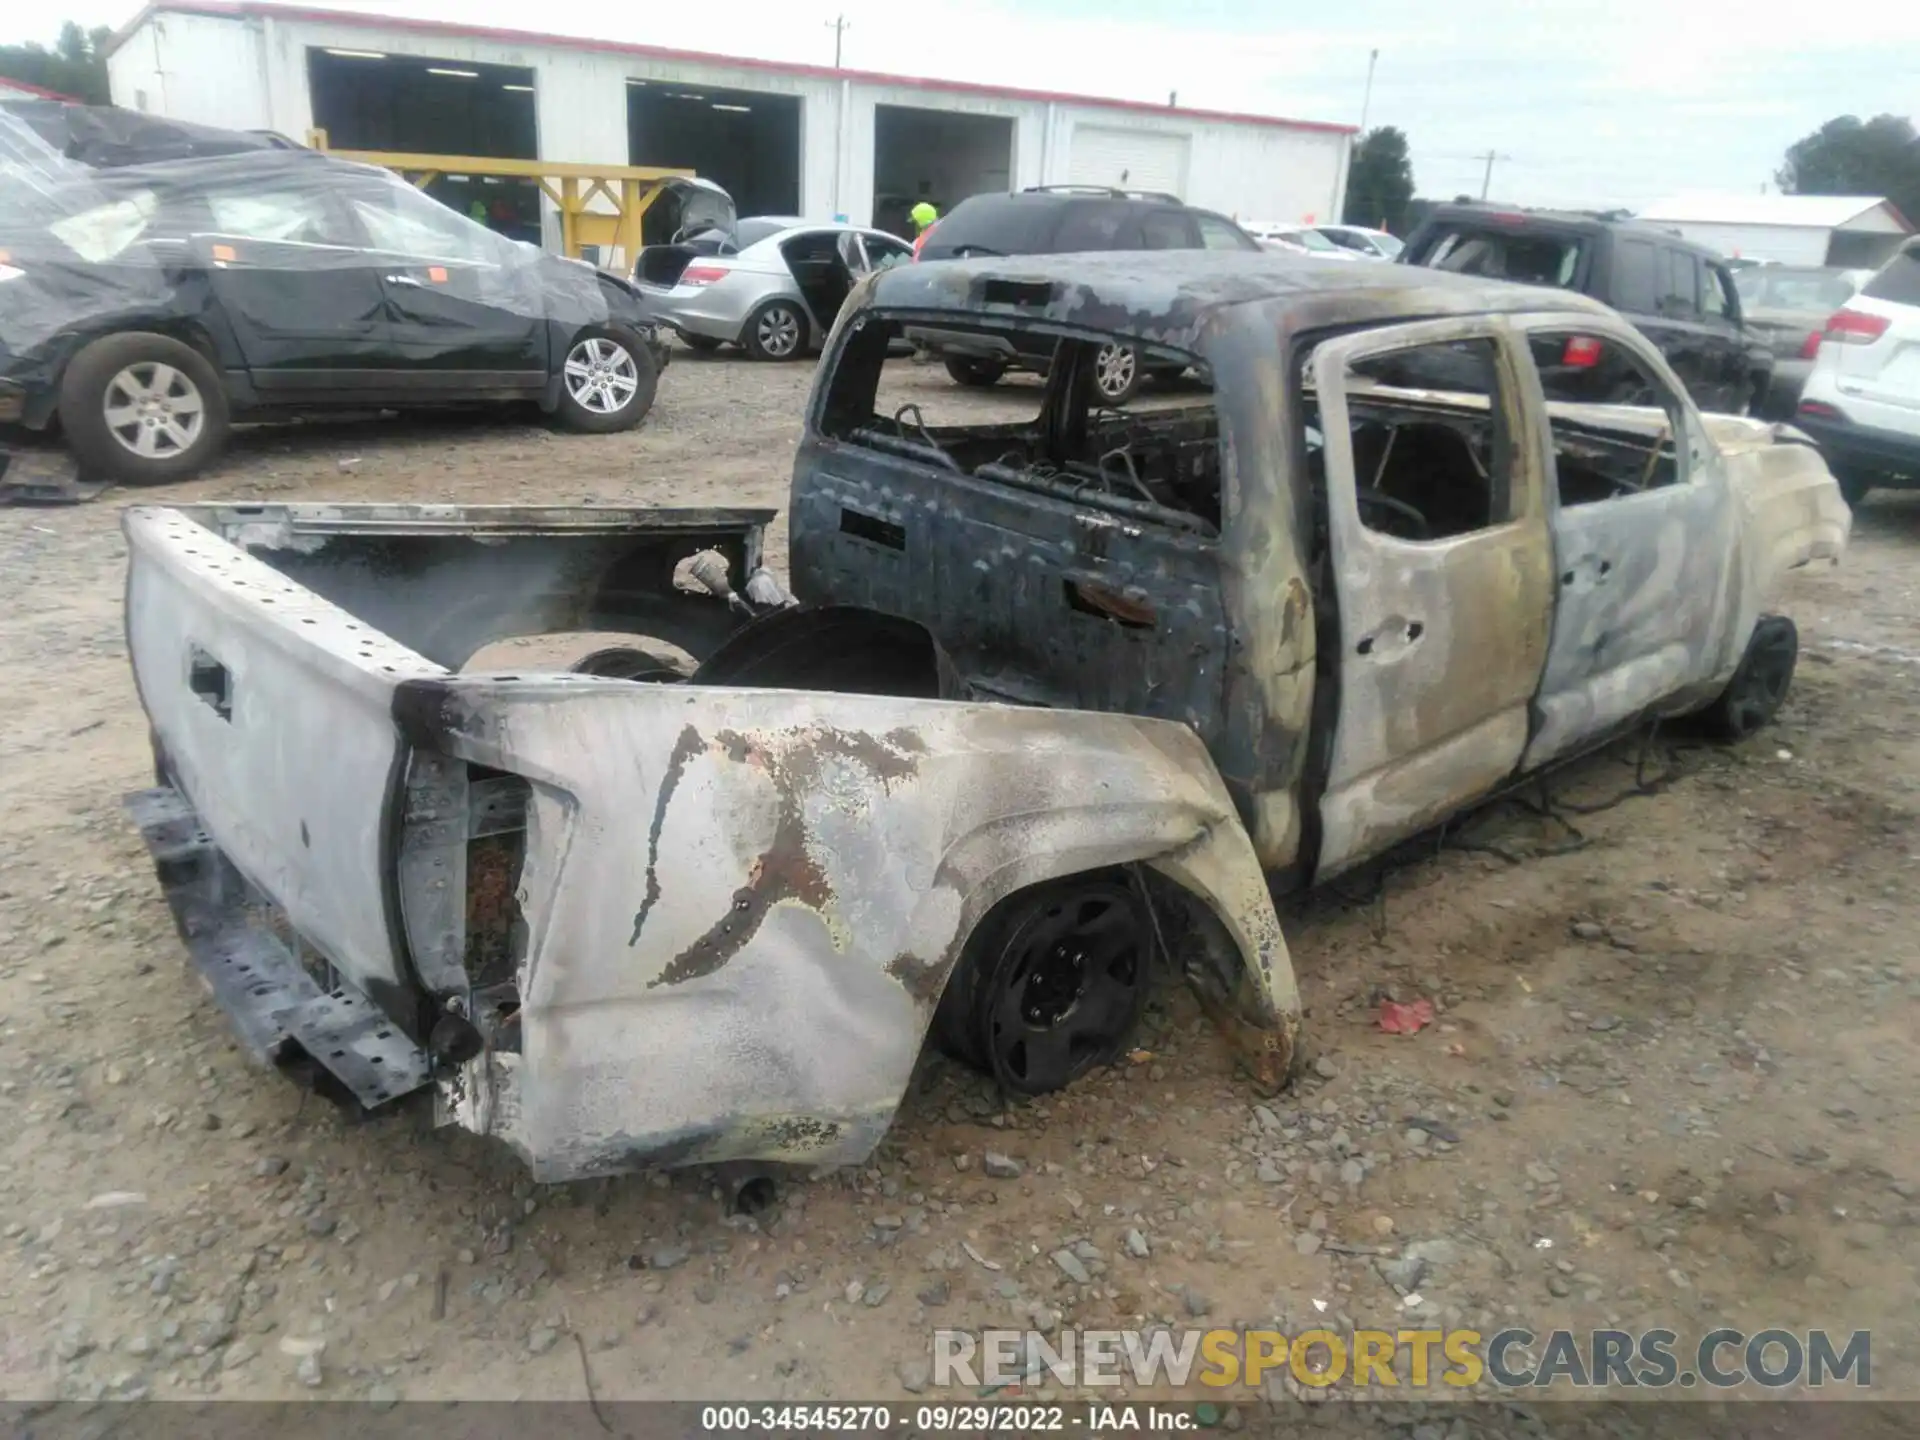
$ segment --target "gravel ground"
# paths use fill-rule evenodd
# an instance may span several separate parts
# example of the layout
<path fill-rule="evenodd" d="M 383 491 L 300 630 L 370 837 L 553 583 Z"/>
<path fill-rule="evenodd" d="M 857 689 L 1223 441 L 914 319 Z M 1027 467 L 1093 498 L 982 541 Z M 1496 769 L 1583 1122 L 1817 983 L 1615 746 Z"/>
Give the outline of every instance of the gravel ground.
<path fill-rule="evenodd" d="M 83 508 L 0 513 L 0 1142 L 0 1397 L 582 1398 L 722 1398 L 904 1399 L 924 1391 L 932 1327 L 1174 1324 L 1573 1326 L 1872 1329 L 1877 1391 L 1915 1394 L 1920 894 L 1909 878 L 1920 844 L 1918 504 L 1881 495 L 1862 508 L 1844 568 L 1796 582 L 1788 607 L 1803 626 L 1801 674 L 1779 725 L 1732 750 L 1659 741 L 1647 762 L 1666 782 L 1564 823 L 1498 806 L 1382 878 L 1319 896 L 1285 919 L 1308 1008 L 1306 1074 L 1284 1097 L 1259 1105 L 1184 992 L 1168 989 L 1151 1005 L 1135 1059 L 1044 1103 L 1008 1108 L 972 1074 L 929 1056 L 894 1131 L 867 1166 L 786 1182 L 769 1208 L 734 1215 L 715 1176 L 688 1172 L 536 1188 L 503 1150 L 409 1113 L 359 1126 L 248 1063 L 191 975 L 120 795 L 148 782 L 147 736 L 123 653 L 118 503 L 151 497 L 114 494 Z M 628 436 L 578 437 L 475 419 L 317 425 L 246 432 L 216 473 L 168 497 L 781 505 L 810 369 L 681 354 L 645 427 Z M 1590 760 L 1556 782 L 1560 801 L 1603 803 L 1633 786 L 1638 743 Z M 932 405 L 1005 406 L 1031 396 L 960 397 L 939 373 L 898 362 L 889 388 Z M 1431 998 L 1437 1022 L 1412 1038 L 1379 1031 L 1379 1000 Z"/>

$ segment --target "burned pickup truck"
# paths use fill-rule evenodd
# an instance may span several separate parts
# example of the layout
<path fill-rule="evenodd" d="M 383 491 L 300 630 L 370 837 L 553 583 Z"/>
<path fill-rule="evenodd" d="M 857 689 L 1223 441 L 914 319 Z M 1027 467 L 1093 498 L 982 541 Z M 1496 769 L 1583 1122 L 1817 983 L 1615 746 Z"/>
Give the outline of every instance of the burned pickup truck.
<path fill-rule="evenodd" d="M 375 1109 L 431 1086 L 444 1119 L 515 1145 L 542 1179 L 735 1158 L 831 1163 L 861 1159 L 885 1131 L 928 1039 L 1028 1095 L 1061 1087 L 1123 1047 L 1156 967 L 1182 972 L 1263 1085 L 1285 1081 L 1301 1011 L 1272 896 L 1330 877 L 1653 716 L 1691 715 L 1736 740 L 1769 720 L 1793 676 L 1796 631 L 1770 608 L 1786 571 L 1842 552 L 1851 518 L 1818 454 L 1793 431 L 1697 413 L 1657 354 L 1611 311 L 1570 297 L 1416 270 L 1202 253 L 902 266 L 863 283 L 834 330 L 810 400 L 789 506 L 792 601 L 760 566 L 765 513 L 288 506 L 130 509 L 129 650 L 155 738 L 160 784 L 132 799 L 197 964 L 253 1049 Z M 908 326 L 1052 336 L 1057 356 L 1023 415 L 929 421 L 891 345 Z M 1556 401 L 1541 376 L 1572 347 L 1638 368 L 1646 404 L 1621 408 Z M 1098 404 L 1093 357 L 1118 339 L 1185 373 L 1122 412 Z M 629 636 L 560 670 L 473 663 L 503 636 Z"/>

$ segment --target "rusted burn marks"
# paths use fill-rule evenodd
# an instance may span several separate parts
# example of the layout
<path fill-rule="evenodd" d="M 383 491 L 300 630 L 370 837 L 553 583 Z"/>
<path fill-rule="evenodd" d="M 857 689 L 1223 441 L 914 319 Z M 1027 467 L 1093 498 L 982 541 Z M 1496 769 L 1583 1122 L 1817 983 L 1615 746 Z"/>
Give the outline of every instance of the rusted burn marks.
<path fill-rule="evenodd" d="M 951 971 L 955 956 L 951 952 L 933 961 L 925 961 L 907 952 L 901 952 L 885 966 L 885 973 L 900 983 L 911 999 L 921 1006 L 931 1006 L 938 1001 Z"/>
<path fill-rule="evenodd" d="M 657 871 L 660 842 L 668 807 L 690 760 L 703 748 L 704 742 L 698 731 L 690 725 L 683 729 L 671 753 L 656 800 L 655 809 L 649 832 L 649 848 L 643 901 L 636 915 L 628 946 L 637 944 L 648 916 L 660 897 L 661 889 Z"/>
<path fill-rule="evenodd" d="M 755 861 L 746 884 L 734 893 L 728 912 L 665 967 L 649 987 L 678 984 L 716 972 L 747 945 L 775 905 L 788 899 L 822 912 L 834 898 L 831 882 L 809 849 L 805 805 L 806 796 L 820 788 L 821 761 L 837 757 L 864 769 L 885 789 L 916 774 L 925 743 L 912 731 L 899 728 L 883 737 L 822 726 L 759 735 L 728 730 L 717 733 L 714 743 L 730 761 L 765 770 L 777 791 L 777 811 L 773 835 L 765 852 Z M 648 907 L 658 893 L 650 858 Z M 656 853 L 660 824 L 657 816 L 653 837 Z M 677 746 L 674 757 L 677 768 L 685 765 Z M 665 788 L 659 814 L 664 815 Z"/>

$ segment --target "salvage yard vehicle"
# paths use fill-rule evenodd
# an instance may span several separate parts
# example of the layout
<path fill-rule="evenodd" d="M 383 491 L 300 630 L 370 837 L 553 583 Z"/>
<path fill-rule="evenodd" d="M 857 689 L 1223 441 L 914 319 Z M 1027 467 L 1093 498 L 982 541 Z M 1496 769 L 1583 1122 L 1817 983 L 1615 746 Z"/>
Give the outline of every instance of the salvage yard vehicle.
<path fill-rule="evenodd" d="M 1756 338 L 1770 345 L 1774 358 L 1768 391 L 1754 412 L 1767 418 L 1792 419 L 1830 317 L 1848 303 L 1874 273 L 1870 270 L 1770 264 L 1752 266 L 1734 272 L 1734 283 L 1741 302 L 1745 326 Z"/>
<path fill-rule="evenodd" d="M 1021 1096 L 1056 1090 L 1123 1049 L 1157 966 L 1183 974 L 1262 1089 L 1283 1083 L 1295 1057 L 1301 1006 L 1272 896 L 1325 880 L 1654 716 L 1696 715 L 1726 737 L 1750 736 L 1774 714 L 1794 673 L 1796 630 L 1770 607 L 1788 570 L 1842 554 L 1851 518 L 1817 452 L 1792 431 L 1696 411 L 1657 352 L 1605 307 L 1571 296 L 1401 267 L 1196 253 L 902 265 L 863 282 L 832 336 L 808 405 L 788 517 L 794 604 L 759 567 L 766 512 L 215 505 L 129 510 L 128 650 L 154 736 L 160 784 L 131 799 L 196 964 L 257 1055 L 304 1066 L 369 1109 L 430 1086 L 447 1121 L 508 1141 L 544 1180 L 722 1159 L 857 1162 L 885 1133 L 928 1037 Z M 923 324 L 1055 348 L 1032 418 L 931 424 L 888 352 L 903 328 Z M 1535 358 L 1594 334 L 1635 362 L 1652 404 L 1622 408 L 1551 400 Z M 1181 355 L 1201 383 L 1125 413 L 1100 403 L 1097 355 L 1116 342 Z M 480 647 L 506 636 L 579 632 L 633 636 L 626 658 L 597 651 L 564 674 L 472 666 Z M 667 670 L 633 657 L 672 646 L 683 662 Z M 1449 375 L 1449 389 L 1405 385 L 1402 373 Z"/>
<path fill-rule="evenodd" d="M 1761 409 L 1770 388 L 1773 360 L 1769 337 L 1749 329 L 1732 273 L 1716 252 L 1618 212 L 1596 213 L 1506 209 L 1481 203 L 1437 205 L 1408 241 L 1397 262 L 1488 278 L 1562 288 L 1599 300 L 1626 316 L 1661 352 L 1698 407 L 1711 412 L 1744 415 Z M 1602 403 L 1635 403 L 1630 370 L 1617 371 L 1608 352 L 1589 337 L 1577 337 L 1558 363 L 1563 392 Z"/>
<path fill-rule="evenodd" d="M 1059 185 L 968 197 L 923 235 L 916 259 L 927 262 L 958 258 L 1152 250 L 1219 250 L 1258 253 L 1261 242 L 1225 216 L 1185 205 L 1174 196 L 1085 185 Z M 922 327 L 907 332 L 904 339 L 943 362 L 951 378 L 960 385 L 979 388 L 995 386 L 1010 370 L 1046 374 L 1053 354 L 1050 343 L 1016 343 L 1003 337 L 943 333 Z M 1126 404 L 1149 378 L 1170 378 L 1181 373 L 1181 362 L 1162 355 L 1114 345 L 1100 354 L 1094 383 L 1104 403 Z"/>
<path fill-rule="evenodd" d="M 843 224 L 822 224 L 786 217 L 750 217 L 735 223 L 735 242 L 716 249 L 686 242 L 646 247 L 637 258 L 634 280 L 648 318 L 674 331 L 690 348 L 709 351 L 735 343 L 755 360 L 794 360 L 814 351 L 824 339 L 854 285 L 870 271 L 912 259 L 911 245 L 885 231 Z"/>
<path fill-rule="evenodd" d="M 532 402 L 572 430 L 600 433 L 629 429 L 647 415 L 667 353 L 624 279 L 507 239 L 430 199 L 391 172 L 296 149 L 274 149 L 97 170 L 61 167 L 0 177 L 0 420 L 42 430 L 57 421 L 85 473 L 134 485 L 179 480 L 201 471 L 221 451 L 233 422 L 334 409 L 398 409 L 491 402 Z"/>
<path fill-rule="evenodd" d="M 1850 502 L 1857 503 L 1875 487 L 1920 488 L 1920 240 L 1909 240 L 1825 324 L 1811 372 L 1801 393 L 1795 423 L 1817 439 Z"/>

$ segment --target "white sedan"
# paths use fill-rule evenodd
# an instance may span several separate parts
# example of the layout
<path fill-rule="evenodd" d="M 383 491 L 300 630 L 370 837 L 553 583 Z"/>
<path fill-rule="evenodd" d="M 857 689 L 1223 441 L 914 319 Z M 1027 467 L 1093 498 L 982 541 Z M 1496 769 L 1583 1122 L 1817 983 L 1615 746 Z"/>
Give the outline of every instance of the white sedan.
<path fill-rule="evenodd" d="M 1266 249 L 1283 253 L 1308 254 L 1321 259 L 1347 261 L 1357 261 L 1362 258 L 1354 252 L 1334 243 L 1311 225 L 1245 221 L 1240 225 Z"/>

